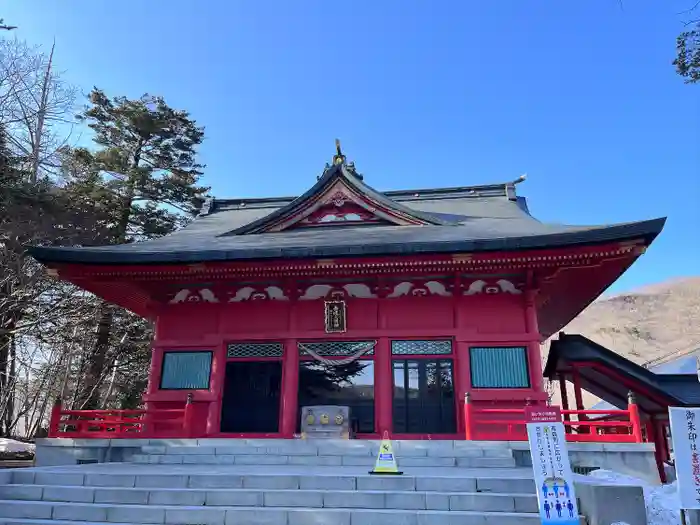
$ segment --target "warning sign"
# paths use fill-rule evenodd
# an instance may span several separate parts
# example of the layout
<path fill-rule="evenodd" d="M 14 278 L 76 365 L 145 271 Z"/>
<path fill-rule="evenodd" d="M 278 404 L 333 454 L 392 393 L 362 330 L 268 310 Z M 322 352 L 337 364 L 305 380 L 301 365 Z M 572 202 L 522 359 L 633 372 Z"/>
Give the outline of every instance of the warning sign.
<path fill-rule="evenodd" d="M 525 415 L 526 423 L 557 423 L 561 422 L 561 412 L 559 408 L 550 406 L 540 407 L 528 406 L 525 410 Z"/>
<path fill-rule="evenodd" d="M 368 473 L 372 474 L 395 475 L 400 475 L 404 473 L 398 471 L 397 464 L 392 445 L 387 432 L 385 432 L 382 441 L 381 441 L 374 469 Z"/>

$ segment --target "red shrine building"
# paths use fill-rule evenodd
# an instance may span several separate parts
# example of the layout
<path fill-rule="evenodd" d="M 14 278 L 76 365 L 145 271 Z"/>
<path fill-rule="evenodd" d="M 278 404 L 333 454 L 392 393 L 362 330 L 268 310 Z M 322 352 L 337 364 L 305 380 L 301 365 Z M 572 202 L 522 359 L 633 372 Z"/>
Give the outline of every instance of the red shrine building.
<path fill-rule="evenodd" d="M 525 198 L 516 194 L 517 181 L 466 187 L 379 191 L 372 188 L 339 149 L 333 160 L 304 195 L 289 198 L 211 199 L 190 226 L 159 239 L 117 246 L 60 248 L 35 246 L 30 252 L 57 276 L 154 322 L 155 330 L 149 385 L 143 401 L 149 409 L 182 409 L 189 398 L 196 437 L 292 437 L 300 431 L 302 406 L 335 405 L 349 406 L 351 427 L 356 438 L 374 438 L 388 432 L 393 439 L 464 439 L 463 402 L 467 393 L 474 407 L 517 408 L 545 403 L 540 344 L 567 324 L 632 265 L 662 230 L 665 219 L 597 226 L 575 226 L 541 223 L 530 214 Z"/>

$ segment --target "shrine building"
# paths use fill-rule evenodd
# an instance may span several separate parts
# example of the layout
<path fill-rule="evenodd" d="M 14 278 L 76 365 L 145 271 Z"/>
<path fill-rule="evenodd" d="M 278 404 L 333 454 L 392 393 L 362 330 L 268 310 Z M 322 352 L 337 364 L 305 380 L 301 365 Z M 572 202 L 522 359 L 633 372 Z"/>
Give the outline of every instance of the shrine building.
<path fill-rule="evenodd" d="M 189 400 L 195 431 L 188 437 L 293 437 L 301 431 L 302 407 L 322 405 L 348 406 L 351 426 L 355 438 L 375 438 L 387 432 L 393 439 L 464 439 L 465 425 L 462 408 L 466 393 L 474 407 L 515 408 L 546 403 L 539 344 L 566 325 L 634 263 L 664 227 L 665 218 L 594 227 L 542 223 L 530 214 L 525 198 L 516 194 L 516 186 L 523 180 L 466 187 L 380 191 L 373 189 L 339 148 L 331 163 L 301 197 L 209 200 L 189 226 L 159 239 L 116 246 L 82 247 L 35 247 L 30 250 L 53 274 L 152 321 L 156 325 L 148 387 L 143 400 L 148 410 L 182 409 Z"/>

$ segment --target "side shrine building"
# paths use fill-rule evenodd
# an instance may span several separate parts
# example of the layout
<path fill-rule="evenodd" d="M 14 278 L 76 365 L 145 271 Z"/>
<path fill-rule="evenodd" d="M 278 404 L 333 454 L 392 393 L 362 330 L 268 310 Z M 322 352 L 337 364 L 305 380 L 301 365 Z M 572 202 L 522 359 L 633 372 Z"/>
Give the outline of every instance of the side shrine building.
<path fill-rule="evenodd" d="M 630 267 L 662 230 L 665 219 L 599 226 L 574 226 L 541 223 L 530 214 L 525 198 L 515 194 L 520 181 L 465 187 L 380 192 L 370 187 L 339 149 L 331 164 L 304 194 L 296 198 L 212 199 L 190 226 L 160 239 L 118 246 L 61 248 L 35 247 L 30 252 L 57 276 L 156 323 L 150 378 L 144 402 L 149 409 L 182 409 L 189 399 L 196 437 L 292 437 L 301 431 L 302 407 L 322 405 L 349 406 L 350 425 L 356 438 L 376 438 L 387 432 L 394 439 L 464 439 L 465 429 L 462 407 L 467 392 L 474 407 L 517 408 L 544 403 L 540 343 L 560 330 Z"/>

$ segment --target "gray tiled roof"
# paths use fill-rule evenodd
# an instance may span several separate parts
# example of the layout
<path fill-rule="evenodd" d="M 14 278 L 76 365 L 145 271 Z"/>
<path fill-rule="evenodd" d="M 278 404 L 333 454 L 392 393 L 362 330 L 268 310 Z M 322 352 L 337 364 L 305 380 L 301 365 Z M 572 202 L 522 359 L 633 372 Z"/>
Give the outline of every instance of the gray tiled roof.
<path fill-rule="evenodd" d="M 530 215 L 524 198 L 515 195 L 515 182 L 456 188 L 396 191 L 381 193 L 369 187 L 350 170 L 334 166 L 324 174 L 308 192 L 296 198 L 244 199 L 215 200 L 209 204 L 207 211 L 182 230 L 158 239 L 137 243 L 115 246 L 63 248 L 35 247 L 30 249 L 33 256 L 43 262 L 76 262 L 102 264 L 177 263 L 234 260 L 446 253 L 529 249 L 608 242 L 643 237 L 650 243 L 663 227 L 665 219 L 601 226 L 573 226 L 542 223 Z M 402 213 L 415 217 L 427 224 L 416 226 L 331 226 L 293 230 L 274 233 L 255 233 L 271 219 L 281 217 L 302 206 L 306 200 L 340 177 L 371 198 Z"/>

